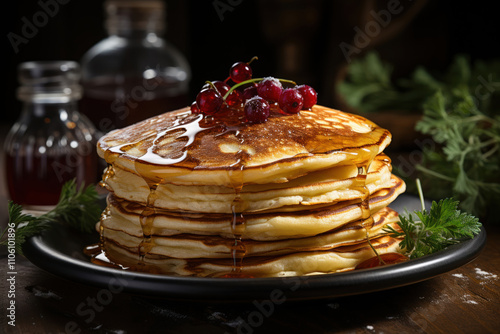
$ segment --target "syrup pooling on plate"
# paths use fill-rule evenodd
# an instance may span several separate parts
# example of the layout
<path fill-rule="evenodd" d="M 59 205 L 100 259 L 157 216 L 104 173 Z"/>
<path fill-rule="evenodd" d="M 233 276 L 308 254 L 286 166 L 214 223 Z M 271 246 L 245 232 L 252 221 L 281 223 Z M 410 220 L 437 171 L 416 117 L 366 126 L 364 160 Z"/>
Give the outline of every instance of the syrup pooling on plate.
<path fill-rule="evenodd" d="M 107 253 L 105 251 L 105 245 L 104 228 L 100 224 L 99 229 L 99 243 L 90 245 L 84 248 L 84 254 L 90 256 L 91 262 L 98 265 L 107 267 L 127 270 L 129 268 L 123 265 L 113 261 L 109 258 Z M 101 219 L 104 219 L 109 213 L 109 204 L 101 214 Z"/>

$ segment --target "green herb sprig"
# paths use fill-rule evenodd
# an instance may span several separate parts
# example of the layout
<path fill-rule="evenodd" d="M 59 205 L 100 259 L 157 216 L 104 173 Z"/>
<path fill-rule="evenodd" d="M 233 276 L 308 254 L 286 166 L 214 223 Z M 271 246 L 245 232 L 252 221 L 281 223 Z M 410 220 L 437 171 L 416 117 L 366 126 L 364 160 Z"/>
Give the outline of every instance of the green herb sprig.
<path fill-rule="evenodd" d="M 439 202 L 433 201 L 429 211 L 425 210 L 421 188 L 417 182 L 423 209 L 412 213 L 406 212 L 406 216 L 400 215 L 400 220 L 398 224 L 401 230 L 395 228 L 391 226 L 385 226 L 384 231 L 395 237 L 402 237 L 403 239 L 400 243 L 400 247 L 405 250 L 406 254 L 411 260 L 425 255 L 434 253 L 447 247 L 473 237 L 480 232 L 481 224 L 477 218 L 467 213 L 458 210 L 459 202 L 451 198 L 441 199 Z"/>
<path fill-rule="evenodd" d="M 57 224 L 63 224 L 74 228 L 83 232 L 91 232 L 99 219 L 102 210 L 97 200 L 98 196 L 95 186 L 90 185 L 85 188 L 84 186 L 77 187 L 76 183 L 73 179 L 63 185 L 58 203 L 53 209 L 46 213 L 37 217 L 30 214 L 23 213 L 23 206 L 10 201 L 8 207 L 9 221 L 7 226 L 0 235 L 0 239 L 14 231 L 15 249 L 17 253 L 22 255 L 22 246 L 27 239 L 32 236 L 37 235 L 48 229 L 52 228 Z M 8 239 L 4 239 L 0 245 L 8 246 Z"/>

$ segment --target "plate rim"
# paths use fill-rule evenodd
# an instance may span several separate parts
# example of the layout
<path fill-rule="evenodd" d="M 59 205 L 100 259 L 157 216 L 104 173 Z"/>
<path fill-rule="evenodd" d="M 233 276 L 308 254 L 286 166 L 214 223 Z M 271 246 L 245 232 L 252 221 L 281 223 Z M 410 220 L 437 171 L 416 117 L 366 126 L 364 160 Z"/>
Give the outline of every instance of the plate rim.
<path fill-rule="evenodd" d="M 111 289 L 111 283 L 120 282 L 122 292 L 163 299 L 189 301 L 232 302 L 258 300 L 271 298 L 274 292 L 284 294 L 287 300 L 304 300 L 334 298 L 380 291 L 416 283 L 427 280 L 458 268 L 474 260 L 482 251 L 486 243 L 486 230 L 482 225 L 480 233 L 473 238 L 448 247 L 435 253 L 401 263 L 379 267 L 338 273 L 303 276 L 256 278 L 214 278 L 173 276 L 135 272 L 100 266 L 74 258 L 52 247 L 44 241 L 48 234 L 55 233 L 56 229 L 49 230 L 43 234 L 29 238 L 23 246 L 23 251 L 26 258 L 36 266 L 50 273 L 68 280 L 103 288 Z M 62 229 L 69 229 L 63 225 Z"/>

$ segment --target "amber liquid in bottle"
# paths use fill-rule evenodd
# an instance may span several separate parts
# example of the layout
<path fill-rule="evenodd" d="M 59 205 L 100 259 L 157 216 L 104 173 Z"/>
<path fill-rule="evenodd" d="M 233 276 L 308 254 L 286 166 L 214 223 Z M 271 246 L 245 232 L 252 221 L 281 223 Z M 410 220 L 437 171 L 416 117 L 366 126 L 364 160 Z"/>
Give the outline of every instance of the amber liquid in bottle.
<path fill-rule="evenodd" d="M 161 79 L 152 79 L 148 80 L 142 79 L 127 79 L 122 85 L 118 86 L 111 82 L 101 81 L 95 80 L 84 83 L 84 93 L 80 103 L 79 109 L 90 119 L 101 133 L 106 133 L 114 129 L 121 128 L 163 113 L 188 106 L 188 98 L 186 90 L 179 87 L 179 83 L 174 81 L 169 82 L 164 78 Z"/>
<path fill-rule="evenodd" d="M 33 205 L 48 206 L 57 204 L 63 184 L 68 181 L 75 178 L 78 184 L 91 184 L 96 178 L 96 169 L 97 159 L 95 155 L 91 154 L 76 156 L 72 156 L 71 154 L 58 156 L 36 155 L 25 153 L 26 154 L 14 156 L 10 154 L 6 155 L 5 160 L 7 177 L 7 183 L 11 199 L 16 203 L 27 205 Z"/>

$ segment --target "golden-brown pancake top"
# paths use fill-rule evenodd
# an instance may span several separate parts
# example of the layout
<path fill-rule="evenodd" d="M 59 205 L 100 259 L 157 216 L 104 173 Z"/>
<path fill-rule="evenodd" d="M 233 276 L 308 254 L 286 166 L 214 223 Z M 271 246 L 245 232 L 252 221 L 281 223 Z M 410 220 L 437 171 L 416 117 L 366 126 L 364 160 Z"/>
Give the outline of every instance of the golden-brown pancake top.
<path fill-rule="evenodd" d="M 179 167 L 196 168 L 222 168 L 226 169 L 244 159 L 246 166 L 258 166 L 275 162 L 285 158 L 297 157 L 297 155 L 322 154 L 381 145 L 390 135 L 388 131 L 381 128 L 363 117 L 316 105 L 310 111 L 304 110 L 297 114 L 289 115 L 273 112 L 266 123 L 254 124 L 237 121 L 229 115 L 225 121 L 224 116 L 212 118 L 191 114 L 188 108 L 166 113 L 125 128 L 109 133 L 99 141 L 98 147 L 101 153 L 111 148 L 118 154 L 147 163 L 160 164 L 174 164 Z"/>
<path fill-rule="evenodd" d="M 186 108 L 162 114 L 125 128 L 111 132 L 100 139 L 97 146 L 99 154 L 109 163 L 116 163 L 125 169 L 146 176 L 156 176 L 162 179 L 183 173 L 215 171 L 247 170 L 254 169 L 259 173 L 246 172 L 245 181 L 252 182 L 266 175 L 270 178 L 296 177 L 312 170 L 318 170 L 341 163 L 358 164 L 371 160 L 389 144 L 391 137 L 390 132 L 362 117 L 317 105 L 310 110 L 302 110 L 299 114 L 285 115 L 274 109 L 266 122 L 258 124 L 249 123 L 244 121 L 241 110 L 230 109 L 223 115 L 218 115 L 214 118 L 192 113 Z M 190 176 L 189 182 L 205 182 L 207 177 L 195 178 Z"/>

